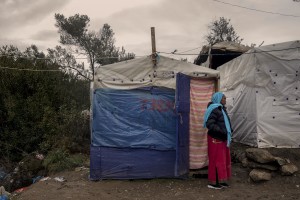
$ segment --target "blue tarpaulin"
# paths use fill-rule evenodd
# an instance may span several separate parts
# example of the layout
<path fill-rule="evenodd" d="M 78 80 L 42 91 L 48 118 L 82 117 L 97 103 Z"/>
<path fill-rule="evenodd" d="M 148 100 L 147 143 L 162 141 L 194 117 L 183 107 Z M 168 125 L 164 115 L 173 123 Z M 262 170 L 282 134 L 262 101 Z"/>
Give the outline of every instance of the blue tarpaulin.
<path fill-rule="evenodd" d="M 147 88 L 142 89 L 126 90 L 98 89 L 94 91 L 93 108 L 92 143 L 93 146 L 126 148 L 143 148 L 161 150 L 174 150 L 176 147 L 176 115 L 174 109 L 174 90 L 169 89 Z"/>
<path fill-rule="evenodd" d="M 152 178 L 168 178 L 179 177 L 184 174 L 176 172 L 177 165 L 186 166 L 186 163 L 182 163 L 182 160 L 177 158 L 178 150 L 178 134 L 176 130 L 179 115 L 175 110 L 175 90 L 163 88 L 152 87 L 148 88 L 129 90 L 100 89 L 94 90 L 93 103 L 92 136 L 90 158 L 90 180 L 109 179 L 129 179 Z M 183 136 L 188 138 L 188 135 L 181 133 Z"/>
<path fill-rule="evenodd" d="M 90 180 L 109 179 L 134 179 L 157 178 L 171 178 L 175 177 L 174 171 L 175 171 L 176 150 L 157 150 L 141 148 L 121 148 L 99 147 L 91 146 L 90 159 Z"/>

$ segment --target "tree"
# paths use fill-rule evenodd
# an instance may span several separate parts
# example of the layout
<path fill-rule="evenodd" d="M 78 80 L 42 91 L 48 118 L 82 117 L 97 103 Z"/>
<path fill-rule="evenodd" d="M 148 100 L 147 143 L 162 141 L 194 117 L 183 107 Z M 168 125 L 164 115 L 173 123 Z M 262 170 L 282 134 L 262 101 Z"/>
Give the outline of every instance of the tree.
<path fill-rule="evenodd" d="M 114 33 L 110 26 L 111 25 L 105 24 L 104 25 L 102 29 L 100 29 L 100 44 L 101 50 L 97 52 L 97 55 L 99 59 L 96 60 L 96 62 L 102 65 L 113 63 L 118 61 L 119 50 L 115 47 L 115 44 Z"/>
<path fill-rule="evenodd" d="M 77 79 L 81 79 L 79 78 L 81 77 L 85 79 L 90 80 L 92 79 L 91 75 L 86 68 L 85 70 L 84 67 L 84 63 L 81 64 L 77 63 L 77 62 L 74 56 L 65 49 L 60 46 L 56 46 L 55 49 L 48 49 L 48 53 L 47 57 L 52 63 L 57 65 L 62 71 Z"/>
<path fill-rule="evenodd" d="M 23 52 L 13 46 L 6 46 L 0 47 L 0 66 L 5 66 L 0 71 L 0 157 L 18 161 L 22 158 L 22 154 L 40 150 L 45 153 L 55 147 L 61 147 L 77 140 L 80 145 L 83 142 L 78 139 L 89 139 L 89 123 L 82 120 L 80 112 L 90 106 L 89 95 L 89 81 L 77 78 L 74 73 L 70 73 L 57 63 L 48 62 L 50 55 L 46 55 L 38 49 L 35 45 L 32 45 Z"/>
<path fill-rule="evenodd" d="M 119 48 L 115 47 L 115 44 L 114 33 L 109 24 L 104 24 L 102 29 L 100 29 L 100 31 L 101 51 L 97 51 L 97 57 L 100 58 L 95 61 L 101 65 L 104 65 L 117 62 L 135 58 L 134 57 L 134 54 L 129 54 L 131 53 L 126 54 L 124 47 L 121 48 L 121 51 L 119 51 Z"/>
<path fill-rule="evenodd" d="M 209 45 L 213 45 L 220 42 L 224 41 L 228 41 L 232 42 L 241 43 L 243 39 L 240 38 L 236 33 L 233 27 L 230 23 L 230 19 L 227 19 L 223 17 L 220 17 L 219 20 L 215 20 L 211 22 L 208 26 L 209 30 L 209 33 L 205 36 L 205 40 L 207 41 Z"/>
<path fill-rule="evenodd" d="M 214 20 L 208 25 L 209 33 L 205 37 L 205 39 L 208 44 L 203 46 L 198 56 L 194 59 L 194 64 L 199 65 L 203 65 L 208 67 L 214 69 L 223 64 L 242 54 L 243 52 L 242 50 L 238 50 L 238 52 L 231 52 L 227 50 L 225 52 L 224 50 L 211 48 L 215 44 L 225 41 L 237 43 L 241 46 L 245 46 L 240 43 L 244 40 L 238 36 L 233 27 L 230 23 L 230 19 L 227 19 L 221 16 L 218 20 Z M 255 44 L 251 44 L 251 48 L 255 46 Z"/>
<path fill-rule="evenodd" d="M 92 75 L 91 81 L 94 79 L 94 73 L 96 65 L 97 64 L 101 65 L 108 64 L 120 61 L 119 56 L 119 48 L 115 47 L 114 32 L 108 24 L 104 24 L 103 28 L 98 32 L 88 31 L 88 28 L 90 20 L 87 15 L 82 15 L 76 14 L 68 18 L 61 14 L 55 14 L 56 23 L 55 26 L 59 29 L 60 37 L 60 43 L 64 45 L 68 45 L 75 54 L 87 56 L 90 66 L 89 67 L 91 71 Z M 127 59 L 131 59 L 131 57 Z"/>

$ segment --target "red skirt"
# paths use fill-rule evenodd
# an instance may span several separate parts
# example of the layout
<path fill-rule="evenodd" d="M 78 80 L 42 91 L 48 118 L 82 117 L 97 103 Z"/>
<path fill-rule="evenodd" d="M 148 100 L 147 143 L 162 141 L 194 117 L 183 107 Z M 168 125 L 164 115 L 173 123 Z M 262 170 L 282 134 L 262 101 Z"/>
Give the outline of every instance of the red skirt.
<path fill-rule="evenodd" d="M 227 146 L 227 141 L 221 141 L 213 138 L 208 135 L 208 157 L 209 161 L 208 170 L 208 180 L 209 184 L 213 184 L 220 183 L 228 182 L 231 176 L 231 163 L 230 150 Z"/>

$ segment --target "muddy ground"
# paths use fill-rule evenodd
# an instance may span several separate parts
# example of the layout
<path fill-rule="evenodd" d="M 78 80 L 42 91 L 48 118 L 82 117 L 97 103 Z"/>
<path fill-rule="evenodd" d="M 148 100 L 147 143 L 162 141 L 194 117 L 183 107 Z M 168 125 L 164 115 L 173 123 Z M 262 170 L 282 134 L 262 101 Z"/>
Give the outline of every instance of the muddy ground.
<path fill-rule="evenodd" d="M 140 180 L 111 180 L 89 181 L 88 177 L 89 173 L 88 168 L 83 168 L 80 170 L 63 172 L 56 174 L 50 175 L 51 179 L 44 181 L 40 181 L 31 185 L 23 191 L 13 197 L 13 199 L 32 200 L 52 200 L 69 199 L 112 200 L 128 199 L 133 200 L 141 200 L 145 199 L 158 200 L 208 200 L 212 199 L 221 200 L 239 200 L 243 199 L 256 200 L 293 200 L 300 199 L 300 171 L 292 176 L 283 176 L 278 173 L 273 173 L 270 181 L 258 183 L 251 182 L 248 175 L 251 169 L 243 168 L 240 163 L 232 162 L 232 169 L 233 175 L 230 183 L 231 187 L 226 189 L 219 190 L 207 189 L 207 178 L 196 178 L 191 175 L 199 172 L 191 172 L 190 178 L 184 180 L 178 179 L 162 179 Z M 271 153 L 276 156 L 287 158 L 300 169 L 300 149 L 267 149 Z M 247 148 L 247 146 L 241 145 L 233 145 L 232 152 L 238 149 Z M 62 183 L 53 179 L 56 177 L 64 177 L 66 181 Z"/>

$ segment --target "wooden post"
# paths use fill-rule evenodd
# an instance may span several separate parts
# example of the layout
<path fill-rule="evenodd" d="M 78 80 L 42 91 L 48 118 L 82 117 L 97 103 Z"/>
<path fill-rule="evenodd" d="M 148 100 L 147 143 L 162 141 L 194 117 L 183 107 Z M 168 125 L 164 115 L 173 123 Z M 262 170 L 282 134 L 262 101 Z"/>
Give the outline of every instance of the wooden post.
<path fill-rule="evenodd" d="M 219 92 L 220 90 L 220 77 L 216 77 L 218 78 L 215 78 L 215 92 Z"/>
<path fill-rule="evenodd" d="M 156 48 L 155 33 L 155 27 L 151 27 L 151 36 L 152 50 L 152 60 L 155 67 L 156 65 Z"/>

